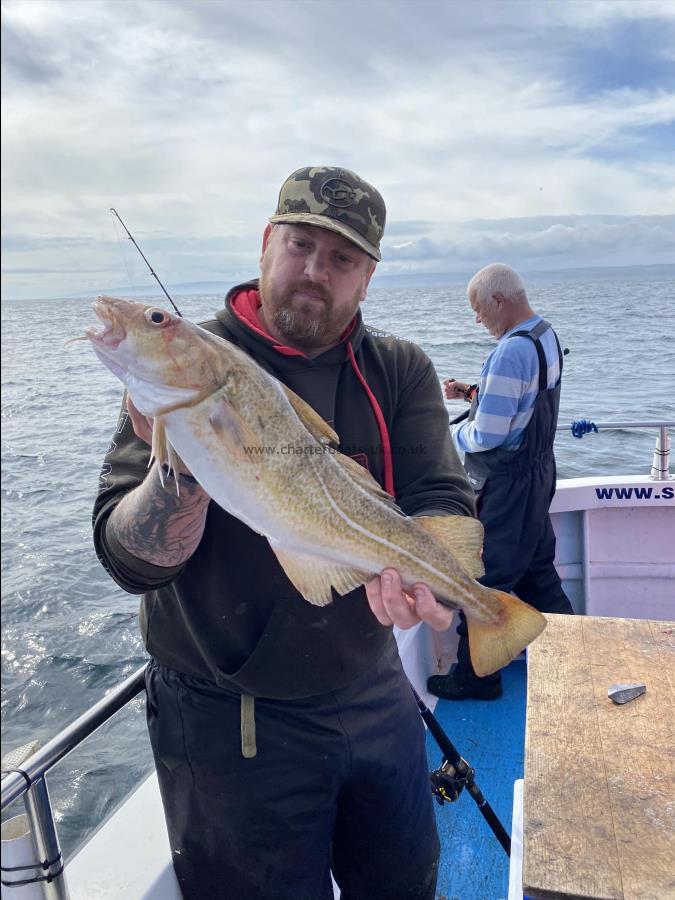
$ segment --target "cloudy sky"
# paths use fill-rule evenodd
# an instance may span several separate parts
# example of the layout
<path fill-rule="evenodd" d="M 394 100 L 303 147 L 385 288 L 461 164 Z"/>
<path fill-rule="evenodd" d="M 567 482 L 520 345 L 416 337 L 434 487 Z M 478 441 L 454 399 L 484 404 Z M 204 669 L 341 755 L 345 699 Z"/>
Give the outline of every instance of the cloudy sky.
<path fill-rule="evenodd" d="M 261 232 L 285 177 L 301 165 L 337 164 L 353 169 L 382 190 L 389 211 L 381 274 L 468 272 L 496 259 L 530 271 L 576 267 L 673 263 L 675 253 L 675 0 L 469 0 L 3 0 L 2 224 L 3 297 L 57 297 L 152 281 L 138 256 L 115 228 L 108 207 L 116 207 L 165 284 L 230 280 L 256 274 Z"/>

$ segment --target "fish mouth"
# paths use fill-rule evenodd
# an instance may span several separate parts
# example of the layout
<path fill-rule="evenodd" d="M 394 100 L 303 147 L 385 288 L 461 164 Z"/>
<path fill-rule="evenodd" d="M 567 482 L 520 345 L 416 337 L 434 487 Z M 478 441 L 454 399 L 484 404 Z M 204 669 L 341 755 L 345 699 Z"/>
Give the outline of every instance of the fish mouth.
<path fill-rule="evenodd" d="M 126 337 L 126 329 L 116 317 L 109 304 L 101 298 L 97 298 L 91 306 L 102 324 L 102 327 L 90 326 L 85 330 L 85 337 L 100 348 L 115 351 Z"/>

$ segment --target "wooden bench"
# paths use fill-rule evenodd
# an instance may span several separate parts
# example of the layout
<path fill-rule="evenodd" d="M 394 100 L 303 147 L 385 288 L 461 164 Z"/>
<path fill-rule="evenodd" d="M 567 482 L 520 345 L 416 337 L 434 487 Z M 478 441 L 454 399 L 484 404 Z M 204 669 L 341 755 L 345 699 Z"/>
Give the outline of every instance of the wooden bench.
<path fill-rule="evenodd" d="M 589 898 L 596 900 L 664 900 L 675 897 L 675 670 L 675 622 L 595 617 L 548 615 L 548 627 L 529 649 L 524 794 L 523 852 L 523 895 L 534 900 Z M 645 682 L 646 693 L 624 705 L 615 705 L 606 695 L 611 684 Z"/>

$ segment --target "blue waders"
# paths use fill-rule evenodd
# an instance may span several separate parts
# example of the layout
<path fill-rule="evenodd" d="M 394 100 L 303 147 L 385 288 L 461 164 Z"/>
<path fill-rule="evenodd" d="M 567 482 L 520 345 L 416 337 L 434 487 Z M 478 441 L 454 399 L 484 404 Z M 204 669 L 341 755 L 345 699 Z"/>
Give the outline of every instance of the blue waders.
<path fill-rule="evenodd" d="M 553 388 L 547 388 L 547 362 L 540 338 L 551 326 L 543 319 L 533 330 L 516 332 L 509 337 L 527 337 L 533 341 L 539 360 L 539 389 L 531 419 L 526 429 L 520 447 L 514 451 L 498 447 L 484 452 L 466 454 L 464 466 L 477 496 L 478 516 L 485 529 L 483 559 L 486 575 L 479 579 L 482 584 L 515 594 L 521 599 L 543 612 L 572 614 L 573 610 L 554 565 L 555 538 L 548 511 L 556 488 L 556 467 L 553 448 L 559 408 L 560 382 Z M 460 613 L 458 661 L 451 676 L 455 685 L 466 685 L 468 697 L 471 686 L 488 699 L 501 695 L 501 676 L 499 672 L 485 678 L 478 678 L 471 664 L 465 618 Z M 469 415 L 469 422 L 475 417 L 479 401 L 475 396 Z M 562 354 L 558 343 L 560 368 L 562 374 Z M 440 685 L 444 676 L 438 676 L 432 681 Z"/>

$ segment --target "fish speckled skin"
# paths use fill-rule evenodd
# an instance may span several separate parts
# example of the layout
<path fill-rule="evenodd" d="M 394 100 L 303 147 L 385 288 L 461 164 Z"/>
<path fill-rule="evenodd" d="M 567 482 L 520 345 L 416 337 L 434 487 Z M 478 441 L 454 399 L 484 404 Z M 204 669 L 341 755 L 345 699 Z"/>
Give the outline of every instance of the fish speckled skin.
<path fill-rule="evenodd" d="M 155 419 L 157 456 L 168 455 L 162 432 L 209 495 L 225 509 L 267 538 L 291 581 L 309 602 L 323 604 L 369 580 L 388 566 L 399 570 L 404 587 L 424 581 L 443 605 L 462 609 L 467 617 L 473 662 L 479 675 L 501 668 L 543 630 L 545 617 L 516 598 L 478 584 L 481 531 L 478 521 L 460 516 L 425 520 L 406 517 L 363 468 L 334 449 L 338 438 L 313 410 L 247 355 L 227 341 L 165 311 L 128 300 L 102 297 L 93 306 L 104 325 L 103 330 L 88 329 L 86 334 L 100 358 L 124 383 L 138 411 Z"/>

